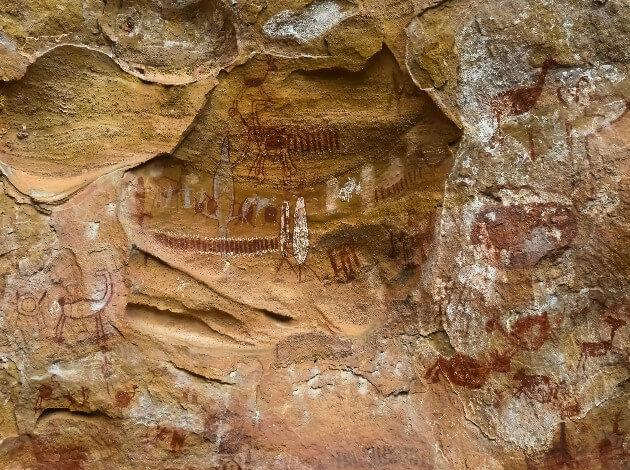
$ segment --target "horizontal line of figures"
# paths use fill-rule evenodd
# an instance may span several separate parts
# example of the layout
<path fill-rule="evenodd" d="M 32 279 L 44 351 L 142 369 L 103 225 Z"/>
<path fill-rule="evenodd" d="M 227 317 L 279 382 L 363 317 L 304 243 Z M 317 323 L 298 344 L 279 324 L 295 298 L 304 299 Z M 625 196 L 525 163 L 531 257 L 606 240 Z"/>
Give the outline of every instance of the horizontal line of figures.
<path fill-rule="evenodd" d="M 239 238 L 198 238 L 172 235 L 159 232 L 154 232 L 154 236 L 157 241 L 169 247 L 182 250 L 234 255 L 243 254 L 254 254 L 278 251 L 280 247 L 279 239 L 276 237 L 237 239 Z"/>
<path fill-rule="evenodd" d="M 216 200 L 204 190 L 195 191 L 189 187 L 174 185 L 169 187 L 163 187 L 159 192 L 146 202 L 147 208 L 151 213 L 168 212 L 175 210 L 188 210 L 201 215 L 212 216 L 217 212 L 218 204 Z M 275 197 L 245 196 L 241 202 L 235 202 L 229 215 L 239 222 L 253 224 L 255 219 L 260 216 L 263 223 L 278 223 L 278 209 L 275 204 Z"/>
<path fill-rule="evenodd" d="M 289 151 L 296 152 L 316 152 L 320 153 L 324 152 L 339 151 L 340 147 L 339 133 L 334 127 L 327 126 L 308 128 L 304 128 L 293 126 L 272 127 L 268 126 L 251 126 L 250 133 L 261 139 L 265 146 L 270 149 L 279 148 L 284 148 Z"/>
<path fill-rule="evenodd" d="M 209 189 L 201 188 L 198 175 L 190 174 L 176 179 L 165 176 L 140 178 L 140 189 L 137 195 L 140 205 L 138 217 L 142 219 L 156 214 L 182 210 L 215 219 L 220 215 L 227 220 L 254 225 L 275 224 L 279 222 L 281 202 L 278 197 L 271 195 L 249 194 L 236 199 L 234 179 L 230 179 L 215 177 Z M 406 168 L 399 164 L 392 163 L 383 176 L 384 182 L 375 181 L 375 168 L 370 164 L 364 165 L 357 176 L 335 177 L 328 178 L 325 188 L 325 198 L 320 199 L 329 213 L 336 212 L 340 204 L 349 203 L 358 200 L 367 205 L 398 197 L 419 189 L 423 173 L 416 167 Z"/>
<path fill-rule="evenodd" d="M 395 198 L 419 190 L 422 179 L 422 173 L 420 169 L 415 167 L 405 168 L 399 158 L 392 158 L 389 166 L 381 176 L 383 182 L 377 182 L 374 175 L 375 171 L 373 166 L 369 164 L 363 166 L 358 177 L 351 176 L 342 180 L 336 177 L 329 178 L 326 185 L 326 209 L 329 213 L 337 211 L 341 203 L 352 203 L 357 200 L 366 205 L 378 203 L 390 198 Z"/>

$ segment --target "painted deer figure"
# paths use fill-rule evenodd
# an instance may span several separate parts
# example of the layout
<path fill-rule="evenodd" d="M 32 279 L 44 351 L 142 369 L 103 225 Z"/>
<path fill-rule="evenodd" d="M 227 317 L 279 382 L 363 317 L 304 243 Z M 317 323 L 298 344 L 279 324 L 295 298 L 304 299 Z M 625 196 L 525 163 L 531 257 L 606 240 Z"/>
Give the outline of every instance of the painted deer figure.
<path fill-rule="evenodd" d="M 86 296 L 86 288 L 84 284 L 83 272 L 73 252 L 64 248 L 56 258 L 53 270 L 53 283 L 56 287 L 53 294 L 59 305 L 61 312 L 54 329 L 56 341 L 62 342 L 65 324 L 68 318 L 74 319 L 93 318 L 95 323 L 97 338 L 105 337 L 102 317 L 102 312 L 110 302 L 113 294 L 113 284 L 110 271 L 104 269 L 96 271 L 96 277 L 99 281 L 100 291 L 95 297 Z"/>

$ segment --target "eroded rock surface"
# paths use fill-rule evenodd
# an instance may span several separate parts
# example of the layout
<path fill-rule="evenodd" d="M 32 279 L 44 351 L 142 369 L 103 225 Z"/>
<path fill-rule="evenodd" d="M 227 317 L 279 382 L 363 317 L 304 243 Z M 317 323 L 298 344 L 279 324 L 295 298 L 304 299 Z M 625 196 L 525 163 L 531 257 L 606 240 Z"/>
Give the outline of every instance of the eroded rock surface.
<path fill-rule="evenodd" d="M 13 470 L 154 469 L 626 469 L 630 464 L 630 192 L 630 6 L 625 0 L 544 2 L 536 0 L 415 2 L 291 1 L 133 1 L 101 0 L 50 2 L 32 0 L 0 5 L 0 314 L 0 467 Z"/>

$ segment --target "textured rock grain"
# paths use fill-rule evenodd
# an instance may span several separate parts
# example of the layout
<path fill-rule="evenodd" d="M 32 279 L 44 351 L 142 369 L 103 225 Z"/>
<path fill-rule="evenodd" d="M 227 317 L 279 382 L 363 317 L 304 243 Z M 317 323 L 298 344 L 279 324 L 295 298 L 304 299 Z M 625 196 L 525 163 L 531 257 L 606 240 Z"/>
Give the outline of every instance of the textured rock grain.
<path fill-rule="evenodd" d="M 626 469 L 630 463 L 630 5 L 626 0 L 549 2 L 540 0 L 355 1 L 89 0 L 7 0 L 0 7 L 0 467 L 13 470 L 208 469 Z"/>

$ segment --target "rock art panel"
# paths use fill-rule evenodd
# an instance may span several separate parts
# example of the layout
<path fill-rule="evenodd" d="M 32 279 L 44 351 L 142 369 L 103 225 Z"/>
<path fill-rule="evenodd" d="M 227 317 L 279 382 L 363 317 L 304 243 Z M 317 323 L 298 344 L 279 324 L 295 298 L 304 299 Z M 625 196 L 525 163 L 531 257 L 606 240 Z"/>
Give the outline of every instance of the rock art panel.
<path fill-rule="evenodd" d="M 624 0 L 547 2 L 539 0 L 431 1 L 91 0 L 50 2 L 6 0 L 0 7 L 0 465 L 10 470 L 416 469 L 625 469 L 630 461 L 629 369 L 630 347 L 630 105 L 628 7 Z"/>
<path fill-rule="evenodd" d="M 451 161 L 449 145 L 458 132 L 420 91 L 394 108 L 383 97 L 376 102 L 364 98 L 370 87 L 390 87 L 392 74 L 401 74 L 391 55 L 384 49 L 360 72 L 348 72 L 355 82 L 343 91 L 348 98 L 335 108 L 322 103 L 313 109 L 306 91 L 317 87 L 321 93 L 343 82 L 330 70 L 303 72 L 283 69 L 276 59 L 256 60 L 242 67 L 243 78 L 228 79 L 212 95 L 226 107 L 207 106 L 171 158 L 152 161 L 131 173 L 121 204 L 124 208 L 123 223 L 130 238 L 141 249 L 241 303 L 316 325 L 312 328 L 358 331 L 384 318 L 388 303 L 404 294 L 387 290 L 377 279 L 419 276 L 429 245 L 441 188 Z M 357 303 L 364 305 L 362 316 L 354 321 Z M 286 77 L 282 85 L 274 85 L 280 73 Z M 234 277 L 239 279 L 237 291 L 232 289 Z"/>

